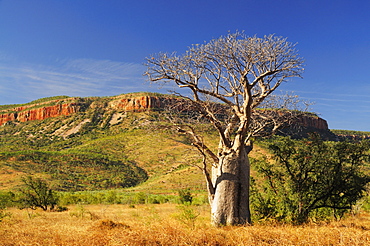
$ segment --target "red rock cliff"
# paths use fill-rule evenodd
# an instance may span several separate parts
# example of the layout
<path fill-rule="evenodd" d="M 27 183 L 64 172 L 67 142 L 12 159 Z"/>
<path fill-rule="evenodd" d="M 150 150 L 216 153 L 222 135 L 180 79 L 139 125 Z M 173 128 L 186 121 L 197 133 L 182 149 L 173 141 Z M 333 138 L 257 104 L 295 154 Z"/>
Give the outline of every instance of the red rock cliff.
<path fill-rule="evenodd" d="M 46 106 L 38 108 L 32 109 L 27 110 L 28 107 L 19 107 L 11 109 L 10 111 L 16 111 L 18 112 L 6 113 L 0 115 L 0 125 L 1 125 L 7 122 L 16 120 L 22 122 L 30 121 L 35 120 L 42 120 L 47 118 L 60 116 L 62 115 L 66 116 L 79 111 L 80 106 L 76 103 L 66 103 L 64 104 L 60 104 L 52 106 Z"/>
<path fill-rule="evenodd" d="M 0 125 L 1 125 L 9 121 L 11 121 L 16 120 L 17 116 L 17 113 L 11 113 L 7 114 L 1 114 L 0 117 Z"/>
<path fill-rule="evenodd" d="M 329 130 L 327 121 L 317 116 L 303 116 L 299 118 L 298 123 L 303 126 L 306 127 L 310 127 L 322 130 Z"/>
<path fill-rule="evenodd" d="M 110 107 L 126 111 L 130 111 L 139 112 L 147 110 L 160 109 L 165 107 L 165 105 L 170 103 L 177 99 L 173 98 L 169 98 L 152 96 L 143 96 L 139 97 L 129 98 L 124 98 L 112 101 L 109 104 Z"/>
<path fill-rule="evenodd" d="M 79 111 L 79 107 L 78 107 L 77 103 L 66 103 L 68 104 L 63 104 L 38 108 L 33 110 L 23 111 L 19 113 L 18 114 L 17 120 L 21 122 L 24 122 L 34 120 L 42 120 L 48 118 L 55 117 L 63 115 L 66 116 Z"/>

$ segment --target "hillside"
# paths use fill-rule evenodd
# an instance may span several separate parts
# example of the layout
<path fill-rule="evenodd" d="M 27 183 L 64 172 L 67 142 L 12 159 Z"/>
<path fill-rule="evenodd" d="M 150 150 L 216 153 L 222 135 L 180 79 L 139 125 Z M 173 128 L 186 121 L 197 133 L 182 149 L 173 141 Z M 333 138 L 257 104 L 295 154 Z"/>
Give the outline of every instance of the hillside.
<path fill-rule="evenodd" d="M 83 98 L 62 96 L 58 97 L 40 99 L 23 105 L 0 105 L 0 189 L 12 189 L 19 184 L 20 177 L 31 174 L 41 176 L 51 181 L 55 189 L 62 190 L 92 190 L 131 187 L 143 183 L 138 189 L 173 190 L 188 187 L 203 190 L 204 186 L 202 175 L 192 164 L 200 161 L 199 155 L 190 145 L 186 138 L 168 131 L 159 131 L 149 126 L 155 125 L 155 118 L 168 103 L 172 103 L 178 99 L 171 96 L 152 93 L 133 93 L 110 97 L 103 97 Z M 331 135 L 326 121 L 314 115 L 308 115 L 299 119 L 299 123 L 304 132 L 317 131 Z M 207 136 L 212 143 L 216 146 L 217 137 L 210 132 Z"/>
<path fill-rule="evenodd" d="M 333 133 L 336 134 L 339 140 L 355 140 L 370 139 L 370 132 L 357 131 L 349 130 L 332 130 Z"/>

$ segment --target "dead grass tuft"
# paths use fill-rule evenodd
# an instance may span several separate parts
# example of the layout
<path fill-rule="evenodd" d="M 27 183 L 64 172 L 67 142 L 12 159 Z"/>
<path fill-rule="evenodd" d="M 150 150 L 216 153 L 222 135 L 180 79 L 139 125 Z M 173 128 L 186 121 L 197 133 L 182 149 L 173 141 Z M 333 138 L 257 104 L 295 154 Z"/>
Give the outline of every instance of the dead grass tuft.
<path fill-rule="evenodd" d="M 131 227 L 123 223 L 117 222 L 113 222 L 112 220 L 108 219 L 104 219 L 96 222 L 93 227 L 95 229 L 99 229 L 104 230 L 109 229 L 107 230 L 116 229 L 128 229 Z"/>

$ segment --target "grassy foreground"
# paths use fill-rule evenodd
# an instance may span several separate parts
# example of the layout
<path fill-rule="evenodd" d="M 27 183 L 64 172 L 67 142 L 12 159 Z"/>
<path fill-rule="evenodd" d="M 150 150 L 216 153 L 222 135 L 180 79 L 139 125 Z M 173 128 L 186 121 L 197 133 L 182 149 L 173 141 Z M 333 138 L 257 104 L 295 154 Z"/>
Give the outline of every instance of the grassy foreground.
<path fill-rule="evenodd" d="M 245 227 L 232 227 L 214 228 L 209 225 L 209 209 L 207 205 L 192 207 L 187 207 L 171 204 L 163 204 L 159 205 L 102 205 L 70 206 L 68 211 L 62 212 L 53 212 L 31 211 L 12 209 L 6 210 L 12 214 L 0 223 L 0 245 L 147 245 L 370 245 L 370 214 L 364 214 L 348 218 L 338 222 L 333 222 L 326 224 L 311 224 L 303 226 L 299 226 L 268 224 L 257 224 Z"/>

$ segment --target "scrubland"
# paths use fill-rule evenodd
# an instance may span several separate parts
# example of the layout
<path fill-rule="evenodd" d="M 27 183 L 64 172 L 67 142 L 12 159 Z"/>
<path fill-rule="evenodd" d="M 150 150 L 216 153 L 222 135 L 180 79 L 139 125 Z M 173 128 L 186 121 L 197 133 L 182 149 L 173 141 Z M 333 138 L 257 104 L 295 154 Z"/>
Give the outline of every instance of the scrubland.
<path fill-rule="evenodd" d="M 5 211 L 11 214 L 0 222 L 0 245 L 120 245 L 370 245 L 370 214 L 366 213 L 350 216 L 340 221 L 316 224 L 312 222 L 306 225 L 300 226 L 287 225 L 270 222 L 256 222 L 251 226 L 234 227 L 230 226 L 215 228 L 209 224 L 209 209 L 208 205 L 194 206 L 188 206 L 172 204 L 156 204 L 152 205 L 82 205 L 69 206 L 69 211 L 59 212 L 45 212 L 41 211 L 10 209 Z"/>
<path fill-rule="evenodd" d="M 159 131 L 153 124 L 162 118 L 156 112 L 120 113 L 106 106 L 111 99 L 107 98 L 95 99 L 89 98 L 90 106 L 77 114 L 46 119 L 42 121 L 12 122 L 1 127 L 0 160 L 0 192 L 15 191 L 21 186 L 21 177 L 31 175 L 45 179 L 57 191 L 65 191 L 60 194 L 60 205 L 69 207 L 67 211 L 59 212 L 49 212 L 12 208 L 2 211 L 0 207 L 0 245 L 134 245 L 309 245 L 370 245 L 370 213 L 361 213 L 336 221 L 315 223 L 311 222 L 302 226 L 296 226 L 268 221 L 255 221 L 252 226 L 234 227 L 230 226 L 215 228 L 210 225 L 210 211 L 205 193 L 206 185 L 202 173 L 193 165 L 201 163 L 201 157 L 192 146 L 188 138 L 169 131 Z M 189 188 L 197 196 L 193 206 L 177 205 L 176 191 Z M 219 136 L 206 125 L 198 125 L 199 131 L 205 132 L 205 138 L 212 148 L 217 149 Z M 257 158 L 271 155 L 267 149 L 257 143 L 249 157 Z M 83 122 L 87 123 L 67 138 L 60 132 L 75 129 Z M 45 106 L 51 98 L 46 98 L 31 103 Z M 0 109 L 13 108 L 18 105 L 4 105 Z M 256 177 L 255 166 L 252 162 L 252 176 Z M 118 115 L 121 122 L 111 120 Z M 348 131 L 337 134 L 349 135 Z M 4 208 L 14 206 L 5 204 Z M 101 203 L 113 205 L 96 205 Z"/>

